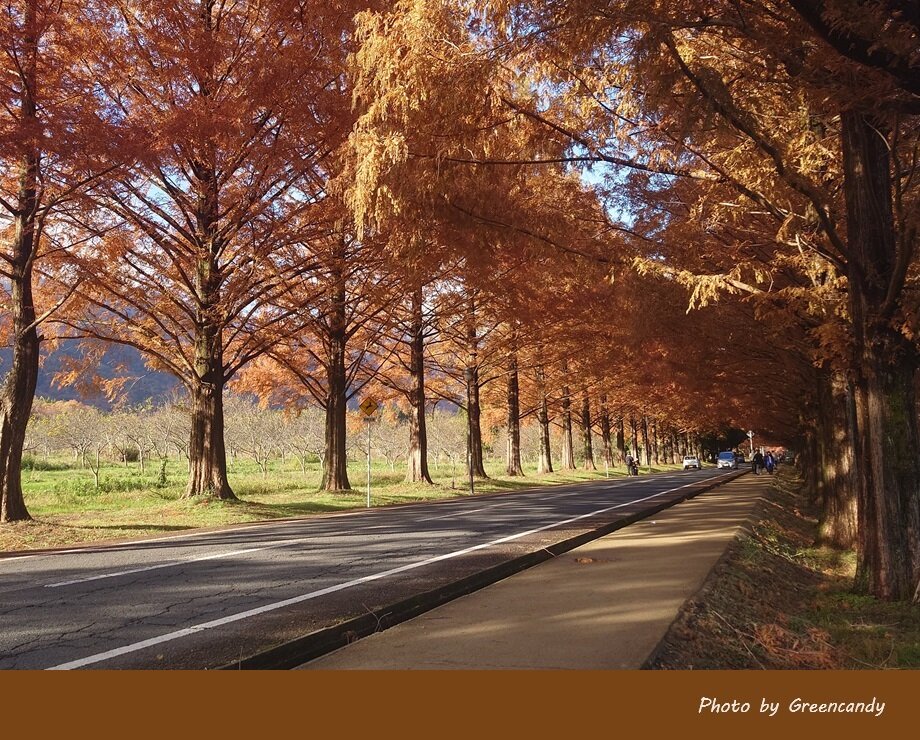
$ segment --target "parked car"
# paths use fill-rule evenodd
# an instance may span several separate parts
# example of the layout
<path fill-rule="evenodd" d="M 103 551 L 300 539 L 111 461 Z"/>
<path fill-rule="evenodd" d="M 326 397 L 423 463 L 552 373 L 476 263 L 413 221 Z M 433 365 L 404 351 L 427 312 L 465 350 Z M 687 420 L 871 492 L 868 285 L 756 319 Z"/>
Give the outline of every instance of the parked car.
<path fill-rule="evenodd" d="M 724 468 L 733 469 L 738 469 L 738 462 L 736 456 L 736 454 L 730 451 L 724 451 L 719 453 L 717 460 L 717 468 L 720 469 Z"/>
<path fill-rule="evenodd" d="M 683 458 L 683 470 L 687 470 L 691 468 L 699 470 L 701 468 L 701 464 L 699 458 L 695 456 L 687 456 Z"/>

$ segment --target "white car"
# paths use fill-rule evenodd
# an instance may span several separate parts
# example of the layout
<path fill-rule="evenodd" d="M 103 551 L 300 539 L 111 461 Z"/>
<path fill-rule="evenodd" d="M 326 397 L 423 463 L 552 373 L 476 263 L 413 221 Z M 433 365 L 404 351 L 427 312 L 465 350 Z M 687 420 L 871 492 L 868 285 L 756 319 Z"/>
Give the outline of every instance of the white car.
<path fill-rule="evenodd" d="M 699 470 L 701 469 L 701 464 L 699 458 L 695 456 L 687 456 L 683 458 L 683 470 L 687 470 L 691 468 Z"/>

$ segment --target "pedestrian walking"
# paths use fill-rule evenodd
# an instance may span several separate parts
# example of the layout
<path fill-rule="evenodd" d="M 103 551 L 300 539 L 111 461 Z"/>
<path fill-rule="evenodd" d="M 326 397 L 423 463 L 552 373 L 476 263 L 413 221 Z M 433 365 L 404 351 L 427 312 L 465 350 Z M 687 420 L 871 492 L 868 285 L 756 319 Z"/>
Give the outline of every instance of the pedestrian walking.
<path fill-rule="evenodd" d="M 764 457 L 762 453 L 758 450 L 754 455 L 752 459 L 752 467 L 754 474 L 759 475 L 761 470 L 764 466 Z"/>

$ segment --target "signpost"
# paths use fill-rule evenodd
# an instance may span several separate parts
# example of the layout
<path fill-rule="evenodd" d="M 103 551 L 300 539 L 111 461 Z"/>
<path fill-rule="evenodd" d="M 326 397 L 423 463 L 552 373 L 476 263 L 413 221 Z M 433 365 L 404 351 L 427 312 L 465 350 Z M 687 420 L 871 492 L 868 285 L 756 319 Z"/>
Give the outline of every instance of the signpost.
<path fill-rule="evenodd" d="M 749 438 L 750 442 L 750 453 L 753 459 L 754 450 L 753 441 L 754 434 L 752 430 L 749 430 L 747 434 Z"/>
<path fill-rule="evenodd" d="M 374 420 L 379 407 L 379 402 L 372 397 L 368 397 L 363 400 L 359 406 L 367 425 L 367 497 L 366 505 L 369 509 L 371 505 L 371 424 Z"/>

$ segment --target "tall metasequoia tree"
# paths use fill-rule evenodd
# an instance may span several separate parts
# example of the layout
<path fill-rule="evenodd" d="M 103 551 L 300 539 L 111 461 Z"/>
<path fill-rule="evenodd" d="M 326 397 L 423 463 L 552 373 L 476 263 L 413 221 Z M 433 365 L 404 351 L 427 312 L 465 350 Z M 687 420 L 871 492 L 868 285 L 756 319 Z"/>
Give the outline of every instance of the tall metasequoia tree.
<path fill-rule="evenodd" d="M 512 329 L 511 345 L 509 350 L 507 376 L 507 435 L 506 474 L 510 476 L 523 476 L 523 469 L 521 459 L 521 441 L 520 422 L 521 416 L 519 375 L 518 368 L 518 348 L 516 331 Z"/>
<path fill-rule="evenodd" d="M 538 364 L 536 371 L 538 392 L 539 396 L 537 414 L 538 422 L 540 429 L 540 444 L 537 470 L 538 474 L 553 473 L 551 446 L 549 406 L 546 388 L 546 375 L 543 366 Z"/>
<path fill-rule="evenodd" d="M 426 420 L 425 369 L 425 347 L 426 333 L 431 330 L 426 327 L 426 320 L 424 312 L 424 291 L 420 286 L 412 291 L 410 298 L 410 316 L 408 330 L 410 359 L 408 368 L 411 381 L 409 393 L 410 413 L 406 482 L 416 482 L 433 483 L 428 468 L 427 452 L 428 448 Z"/>
<path fill-rule="evenodd" d="M 471 475 L 482 478 L 488 478 L 484 467 L 480 395 L 481 388 L 480 365 L 480 345 L 481 339 L 477 322 L 477 298 L 474 290 L 468 297 L 468 309 L 464 323 L 466 334 L 466 347 L 467 357 L 464 369 L 464 379 L 466 387 L 466 406 L 468 429 L 468 464 Z"/>
<path fill-rule="evenodd" d="M 562 379 L 561 396 L 561 408 L 562 450 L 560 467 L 564 470 L 571 470 L 575 469 L 572 414 L 571 407 L 571 390 L 568 384 L 569 367 L 567 361 L 563 361 L 561 368 Z"/>
<path fill-rule="evenodd" d="M 269 352 L 272 362 L 262 364 L 244 377 L 243 387 L 263 397 L 299 406 L 309 403 L 303 396 L 318 404 L 325 412 L 322 490 L 338 491 L 350 489 L 347 467 L 347 410 L 349 402 L 375 381 L 391 351 L 384 339 L 390 326 L 397 295 L 392 276 L 386 271 L 379 244 L 369 237 L 362 241 L 336 227 L 327 237 L 312 240 L 308 245 L 315 261 L 311 279 L 291 287 L 287 296 L 293 307 L 301 306 L 303 324 L 296 334 L 276 344 Z"/>
<path fill-rule="evenodd" d="M 0 271 L 4 309 L 0 325 L 12 354 L 0 393 L 0 522 L 30 519 L 20 484 L 23 447 L 37 382 L 41 339 L 39 329 L 70 296 L 73 285 L 61 289 L 59 297 L 46 297 L 46 310 L 37 309 L 36 288 L 51 293 L 49 282 L 36 286 L 35 274 L 49 258 L 61 262 L 61 252 L 82 239 L 66 212 L 76 209 L 75 201 L 118 159 L 109 147 L 119 139 L 116 123 L 102 120 L 93 95 L 92 60 L 98 52 L 98 37 L 89 31 L 93 19 L 90 4 L 41 0 L 18 0 L 6 4 L 0 14 L 0 52 L 3 56 L 0 127 Z"/>
<path fill-rule="evenodd" d="M 607 402 L 607 396 L 602 394 L 600 400 L 601 407 L 600 414 L 600 424 L 602 443 L 602 452 L 605 466 L 609 467 L 614 465 L 612 441 L 612 429 L 610 411 Z"/>
<path fill-rule="evenodd" d="M 406 218 L 393 225 L 382 251 L 393 275 L 395 293 L 403 293 L 402 300 L 395 300 L 391 318 L 392 327 L 387 357 L 376 378 L 383 396 L 394 391 L 406 407 L 409 419 L 409 437 L 405 483 L 433 483 L 428 466 L 428 441 L 426 411 L 428 403 L 426 379 L 429 369 L 428 355 L 432 344 L 438 341 L 434 300 L 439 290 L 439 281 L 451 274 L 451 264 L 445 264 L 443 250 L 425 223 L 423 228 L 406 213 Z"/>
<path fill-rule="evenodd" d="M 856 378 L 856 414 L 861 566 L 858 577 L 871 592 L 887 598 L 913 598 L 920 601 L 920 441 L 918 435 L 915 379 L 918 355 L 916 345 L 900 330 L 899 299 L 915 245 L 897 240 L 892 204 L 891 155 L 883 124 L 860 110 L 847 110 L 841 116 L 845 175 L 849 257 L 849 303 L 855 341 Z"/>
<path fill-rule="evenodd" d="M 304 311 L 286 299 L 291 285 L 310 272 L 312 256 L 303 246 L 313 231 L 328 232 L 325 188 L 329 155 L 344 138 L 350 122 L 349 101 L 338 85 L 347 47 L 326 42 L 347 32 L 351 17 L 342 8 L 298 1 L 222 3 L 211 0 L 172 0 L 149 8 L 128 0 L 112 0 L 108 59 L 114 70 L 130 70 L 130 84 L 111 83 L 101 88 L 111 108 L 142 131 L 144 148 L 128 176 L 115 178 L 98 199 L 110 216 L 106 258 L 82 261 L 81 268 L 93 290 L 81 291 L 86 306 L 68 322 L 87 335 L 131 345 L 146 353 L 154 367 L 172 372 L 185 386 L 191 399 L 190 476 L 186 494 L 234 498 L 227 479 L 222 400 L 224 386 L 242 367 L 300 329 Z"/>

